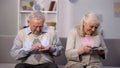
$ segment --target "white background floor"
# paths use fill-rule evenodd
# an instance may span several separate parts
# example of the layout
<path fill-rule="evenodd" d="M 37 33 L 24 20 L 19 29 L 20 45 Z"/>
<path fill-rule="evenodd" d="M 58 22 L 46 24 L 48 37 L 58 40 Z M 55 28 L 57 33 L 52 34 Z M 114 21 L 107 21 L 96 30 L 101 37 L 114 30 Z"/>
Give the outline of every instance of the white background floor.
<path fill-rule="evenodd" d="M 0 63 L 0 68 L 14 68 L 15 64 L 7 63 Z M 120 67 L 116 67 L 108 66 L 103 67 L 106 68 L 120 68 Z M 59 66 L 59 68 L 64 68 L 64 66 Z"/>

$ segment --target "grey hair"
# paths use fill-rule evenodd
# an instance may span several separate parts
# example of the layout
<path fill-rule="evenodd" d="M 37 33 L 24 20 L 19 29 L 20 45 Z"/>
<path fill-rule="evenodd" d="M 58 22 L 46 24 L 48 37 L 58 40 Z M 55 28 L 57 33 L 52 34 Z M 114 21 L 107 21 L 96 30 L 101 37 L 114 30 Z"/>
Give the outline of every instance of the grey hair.
<path fill-rule="evenodd" d="M 85 14 L 82 18 L 80 22 L 76 27 L 77 28 L 80 35 L 81 36 L 85 36 L 85 33 L 83 29 L 85 27 L 83 26 L 84 22 L 89 23 L 91 22 L 89 21 L 91 21 L 97 25 L 99 26 L 100 25 L 100 21 L 97 14 L 96 14 L 92 12 L 89 12 L 85 13 Z M 94 35 L 94 36 L 98 34 L 98 28 L 93 35 Z"/>
<path fill-rule="evenodd" d="M 45 22 L 45 16 L 39 11 L 34 11 L 28 16 L 28 20 L 30 20 L 34 18 L 39 19 L 43 19 Z"/>

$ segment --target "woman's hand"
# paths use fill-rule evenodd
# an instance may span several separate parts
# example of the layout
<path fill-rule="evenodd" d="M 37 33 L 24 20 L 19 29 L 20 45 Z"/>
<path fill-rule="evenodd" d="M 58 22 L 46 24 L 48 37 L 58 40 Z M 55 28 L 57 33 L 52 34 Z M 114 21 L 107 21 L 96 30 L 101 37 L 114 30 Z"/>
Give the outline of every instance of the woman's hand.
<path fill-rule="evenodd" d="M 97 50 L 97 53 L 100 55 L 104 55 L 104 50 Z"/>
<path fill-rule="evenodd" d="M 86 46 L 85 45 L 84 50 L 85 53 L 89 53 L 92 49 L 92 47 L 90 46 Z"/>
<path fill-rule="evenodd" d="M 92 47 L 90 46 L 84 46 L 81 48 L 79 48 L 78 52 L 79 56 L 80 54 L 89 53 L 91 51 Z"/>

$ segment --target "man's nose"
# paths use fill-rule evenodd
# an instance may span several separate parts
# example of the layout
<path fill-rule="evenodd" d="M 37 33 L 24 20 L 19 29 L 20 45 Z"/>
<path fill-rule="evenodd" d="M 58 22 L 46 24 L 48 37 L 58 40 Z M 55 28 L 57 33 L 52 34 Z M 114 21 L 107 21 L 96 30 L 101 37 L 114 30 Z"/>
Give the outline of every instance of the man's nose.
<path fill-rule="evenodd" d="M 38 26 L 36 30 L 39 31 L 40 31 L 40 28 Z"/>

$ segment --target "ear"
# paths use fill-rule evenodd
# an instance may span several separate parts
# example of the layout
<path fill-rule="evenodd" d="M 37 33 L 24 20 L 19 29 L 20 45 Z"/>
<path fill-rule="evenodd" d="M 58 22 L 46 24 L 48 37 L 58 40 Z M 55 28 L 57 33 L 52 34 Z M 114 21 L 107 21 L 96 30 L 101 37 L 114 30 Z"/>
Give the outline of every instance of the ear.
<path fill-rule="evenodd" d="M 28 26 L 30 25 L 30 20 L 27 20 Z"/>
<path fill-rule="evenodd" d="M 83 22 L 83 26 L 87 25 L 86 24 L 86 22 Z"/>

